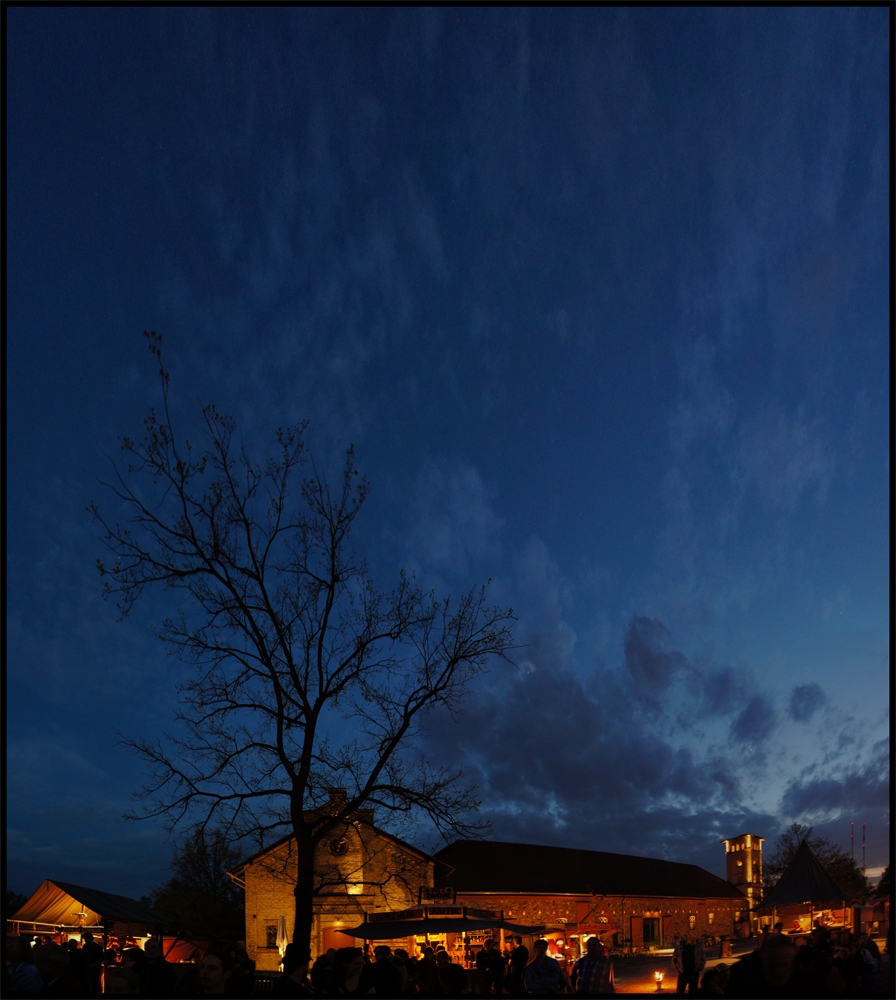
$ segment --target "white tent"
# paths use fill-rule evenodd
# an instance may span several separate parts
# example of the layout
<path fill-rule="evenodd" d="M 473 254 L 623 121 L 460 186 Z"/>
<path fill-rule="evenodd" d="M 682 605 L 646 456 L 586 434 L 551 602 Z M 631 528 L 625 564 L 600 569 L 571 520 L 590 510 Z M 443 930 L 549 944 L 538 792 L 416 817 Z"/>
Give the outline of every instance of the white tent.
<path fill-rule="evenodd" d="M 101 929 L 103 924 L 122 923 L 156 927 L 169 922 L 166 918 L 137 901 L 130 898 L 64 882 L 45 880 L 34 894 L 9 918 L 8 923 L 13 925 L 14 933 L 20 930 L 57 930 Z"/>

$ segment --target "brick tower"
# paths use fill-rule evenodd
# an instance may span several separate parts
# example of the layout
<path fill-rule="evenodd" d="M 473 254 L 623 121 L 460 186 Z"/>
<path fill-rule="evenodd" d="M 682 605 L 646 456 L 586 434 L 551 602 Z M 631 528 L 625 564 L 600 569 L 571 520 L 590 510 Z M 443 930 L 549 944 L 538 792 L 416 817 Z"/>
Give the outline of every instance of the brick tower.
<path fill-rule="evenodd" d="M 762 844 L 765 839 L 754 834 L 744 834 L 734 838 L 722 840 L 726 850 L 726 877 L 728 881 L 739 888 L 748 899 L 750 911 L 762 898 Z M 749 916 L 751 928 L 757 923 L 758 918 L 751 912 Z"/>

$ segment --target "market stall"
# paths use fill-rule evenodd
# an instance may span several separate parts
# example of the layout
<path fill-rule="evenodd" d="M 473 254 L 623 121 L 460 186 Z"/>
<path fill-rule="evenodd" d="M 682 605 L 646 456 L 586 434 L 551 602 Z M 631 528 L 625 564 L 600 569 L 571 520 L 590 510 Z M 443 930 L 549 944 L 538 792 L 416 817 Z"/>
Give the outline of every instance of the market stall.
<path fill-rule="evenodd" d="M 452 961 L 469 967 L 475 960 L 476 954 L 488 936 L 497 939 L 503 951 L 503 934 L 530 935 L 544 930 L 541 925 L 521 925 L 505 920 L 501 911 L 489 911 L 463 906 L 419 906 L 407 910 L 389 913 L 366 913 L 364 923 L 354 928 L 339 928 L 341 933 L 359 939 L 405 948 L 411 953 L 427 945 L 435 947 L 442 945 L 451 956 Z"/>
<path fill-rule="evenodd" d="M 817 924 L 832 931 L 852 929 L 851 896 L 836 883 L 819 862 L 804 839 L 796 853 L 776 884 L 753 909 L 766 919 L 762 921 L 772 926 L 779 921 L 783 923 L 785 933 L 796 935 L 807 935 Z"/>

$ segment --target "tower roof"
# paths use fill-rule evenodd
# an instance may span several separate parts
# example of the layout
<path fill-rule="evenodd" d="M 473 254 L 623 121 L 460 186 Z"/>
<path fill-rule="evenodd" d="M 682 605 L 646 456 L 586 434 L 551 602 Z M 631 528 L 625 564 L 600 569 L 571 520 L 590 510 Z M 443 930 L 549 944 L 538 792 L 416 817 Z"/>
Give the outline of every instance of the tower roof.
<path fill-rule="evenodd" d="M 852 899 L 852 894 L 842 889 L 825 870 L 807 844 L 806 840 L 802 840 L 792 860 L 785 869 L 777 883 L 765 896 L 757 908 L 766 908 L 804 902 L 832 902 Z"/>

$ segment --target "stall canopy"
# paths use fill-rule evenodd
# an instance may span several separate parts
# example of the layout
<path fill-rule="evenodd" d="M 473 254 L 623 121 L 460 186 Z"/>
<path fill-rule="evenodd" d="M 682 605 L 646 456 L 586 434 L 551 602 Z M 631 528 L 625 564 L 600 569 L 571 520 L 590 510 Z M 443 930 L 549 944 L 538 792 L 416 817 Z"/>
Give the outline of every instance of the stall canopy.
<path fill-rule="evenodd" d="M 90 888 L 46 879 L 35 893 L 12 915 L 11 920 L 16 922 L 75 927 L 95 927 L 107 922 L 143 923 L 149 925 L 157 925 L 170 922 L 166 918 L 137 901 L 130 898 Z"/>
<path fill-rule="evenodd" d="M 435 935 L 447 933 L 464 933 L 482 930 L 497 930 L 502 929 L 515 934 L 529 934 L 543 931 L 544 925 L 518 925 L 502 919 L 463 916 L 457 917 L 433 917 L 427 916 L 417 919 L 407 919 L 367 921 L 354 928 L 338 928 L 341 932 L 357 938 L 372 939 L 391 939 L 430 934 Z"/>
<path fill-rule="evenodd" d="M 754 910 L 765 909 L 793 904 L 831 902 L 840 902 L 850 900 L 851 894 L 842 889 L 825 870 L 809 847 L 807 842 L 803 840 L 793 858 L 774 887 L 768 892 Z"/>

